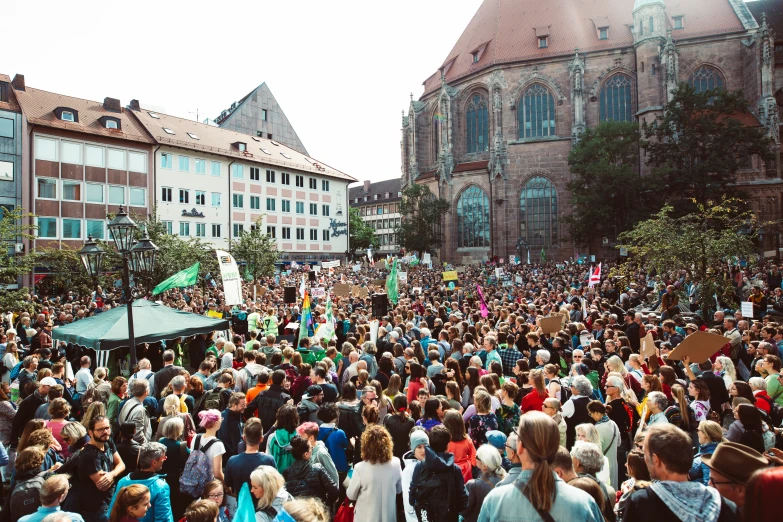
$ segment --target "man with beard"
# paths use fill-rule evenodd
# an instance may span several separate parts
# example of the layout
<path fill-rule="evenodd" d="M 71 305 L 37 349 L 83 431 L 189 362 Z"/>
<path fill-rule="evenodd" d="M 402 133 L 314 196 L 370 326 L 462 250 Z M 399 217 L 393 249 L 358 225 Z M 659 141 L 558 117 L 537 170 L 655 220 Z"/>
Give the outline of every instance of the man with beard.
<path fill-rule="evenodd" d="M 114 493 L 116 480 L 125 469 L 125 465 L 118 453 L 114 452 L 108 443 L 111 437 L 110 420 L 105 416 L 97 416 L 90 420 L 88 427 L 88 433 L 91 439 L 84 447 L 80 455 L 78 465 L 78 475 L 80 483 L 80 505 L 85 522 L 107 522 L 109 517 L 109 506 Z"/>

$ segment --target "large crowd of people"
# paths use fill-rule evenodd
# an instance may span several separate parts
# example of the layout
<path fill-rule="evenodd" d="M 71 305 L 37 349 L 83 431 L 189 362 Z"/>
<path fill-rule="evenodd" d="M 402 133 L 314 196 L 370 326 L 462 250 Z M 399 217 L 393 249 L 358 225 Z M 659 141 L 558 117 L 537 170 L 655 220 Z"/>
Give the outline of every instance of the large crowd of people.
<path fill-rule="evenodd" d="M 121 306 L 120 295 L 98 289 L 90 295 L 29 295 L 28 310 L 2 310 L 0 336 L 0 461 L 3 483 L 0 522 L 227 522 L 238 516 L 262 522 L 587 521 L 755 522 L 779 519 L 777 492 L 783 491 L 783 376 L 783 291 L 780 271 L 773 265 L 718 267 L 732 290 L 705 305 L 686 271 L 663 274 L 638 269 L 634 276 L 588 284 L 591 267 L 572 263 L 536 265 L 486 264 L 454 268 L 459 279 L 446 283 L 437 267 L 404 266 L 398 302 L 373 310 L 372 294 L 384 292 L 384 263 L 323 269 L 310 278 L 307 267 L 286 270 L 244 286 L 244 302 L 229 306 L 218 282 L 169 291 L 155 299 L 180 310 L 230 319 L 231 329 L 136 346 L 138 363 L 132 366 L 126 347 L 99 359 L 91 349 L 54 340 L 54 330 Z M 690 336 L 703 331 L 723 336 L 726 344 L 705 360 L 668 356 Z M 544 332 L 541 320 L 560 313 L 560 330 Z M 286 302 L 285 287 L 297 287 L 298 302 Z M 306 288 L 312 307 L 304 310 L 299 287 Z M 741 302 L 753 303 L 753 316 L 743 316 Z M 651 333 L 655 352 L 642 349 Z M 334 328 L 317 328 L 330 320 Z"/>

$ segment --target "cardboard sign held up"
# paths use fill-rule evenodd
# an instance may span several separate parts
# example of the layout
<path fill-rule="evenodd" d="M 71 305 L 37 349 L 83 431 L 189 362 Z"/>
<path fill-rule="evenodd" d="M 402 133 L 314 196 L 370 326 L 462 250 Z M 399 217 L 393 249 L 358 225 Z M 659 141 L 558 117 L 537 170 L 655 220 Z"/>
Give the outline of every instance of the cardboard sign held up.
<path fill-rule="evenodd" d="M 442 272 L 442 277 L 443 281 L 454 281 L 458 280 L 458 273 L 455 271 L 446 271 Z"/>
<path fill-rule="evenodd" d="M 655 355 L 655 349 L 654 340 L 651 332 L 648 332 L 646 336 L 641 339 L 641 343 L 640 354 L 643 358 L 647 357 L 651 357 Z"/>
<path fill-rule="evenodd" d="M 690 356 L 690 363 L 701 363 L 706 361 L 714 354 L 730 341 L 726 338 L 720 335 L 699 331 L 688 336 L 669 354 L 668 359 L 673 360 L 682 360 L 683 357 Z"/>
<path fill-rule="evenodd" d="M 540 318 L 538 320 L 538 326 L 542 329 L 543 333 L 548 334 L 553 334 L 559 332 L 561 328 L 562 321 L 562 317 L 558 315 L 555 315 L 550 317 Z"/>
<path fill-rule="evenodd" d="M 384 279 L 375 279 L 371 281 L 371 284 L 378 286 L 385 286 L 386 282 L 386 280 Z"/>
<path fill-rule="evenodd" d="M 334 295 L 340 297 L 348 297 L 350 290 L 349 284 L 335 284 L 333 287 Z"/>

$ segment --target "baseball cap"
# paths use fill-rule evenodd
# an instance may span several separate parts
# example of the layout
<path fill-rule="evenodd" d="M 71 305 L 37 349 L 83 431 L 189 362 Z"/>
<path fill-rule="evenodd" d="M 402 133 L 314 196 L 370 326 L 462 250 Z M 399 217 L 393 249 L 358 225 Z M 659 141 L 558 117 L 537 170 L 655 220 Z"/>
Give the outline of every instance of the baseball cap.
<path fill-rule="evenodd" d="M 57 383 L 55 379 L 51 377 L 46 377 L 41 380 L 39 384 L 43 386 L 52 386 L 57 385 Z"/>
<path fill-rule="evenodd" d="M 323 394 L 323 391 L 320 385 L 312 385 L 307 388 L 306 392 L 303 396 L 303 399 L 310 399 L 319 395 Z"/>
<path fill-rule="evenodd" d="M 502 432 L 497 430 L 491 430 L 486 433 L 486 437 L 489 444 L 493 446 L 500 451 L 504 452 L 507 439 L 506 435 Z"/>

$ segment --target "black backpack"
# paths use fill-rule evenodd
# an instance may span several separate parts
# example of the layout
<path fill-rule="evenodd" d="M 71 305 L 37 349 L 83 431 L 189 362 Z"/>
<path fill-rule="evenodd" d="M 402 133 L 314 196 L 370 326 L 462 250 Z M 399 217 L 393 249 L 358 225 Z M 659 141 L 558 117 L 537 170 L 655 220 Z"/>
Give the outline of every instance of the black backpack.
<path fill-rule="evenodd" d="M 437 473 L 425 466 L 421 471 L 415 491 L 415 508 L 420 520 L 426 520 L 430 522 L 444 521 L 452 519 L 454 514 L 452 511 L 454 491 L 457 485 L 453 484 L 451 469 L 444 473 Z"/>
<path fill-rule="evenodd" d="M 769 404 L 770 408 L 769 418 L 775 427 L 779 427 L 783 421 L 783 407 L 776 403 L 774 398 L 770 400 L 765 397 L 758 397 L 764 400 Z M 776 397 L 780 394 L 776 394 L 775 399 Z"/>
<path fill-rule="evenodd" d="M 215 388 L 207 393 L 204 399 L 203 404 L 202 410 L 213 409 L 221 411 L 221 398 L 222 388 Z"/>
<path fill-rule="evenodd" d="M 555 382 L 559 384 L 560 388 L 560 397 L 561 395 L 560 401 L 562 405 L 571 398 L 572 394 L 571 391 L 570 386 L 566 386 L 558 379 L 554 379 L 550 382 Z"/>
<path fill-rule="evenodd" d="M 40 496 L 40 491 L 48 473 L 48 471 L 38 474 L 26 480 L 16 484 L 10 496 L 10 511 L 12 519 L 17 520 L 23 516 L 35 513 L 41 505 Z"/>

